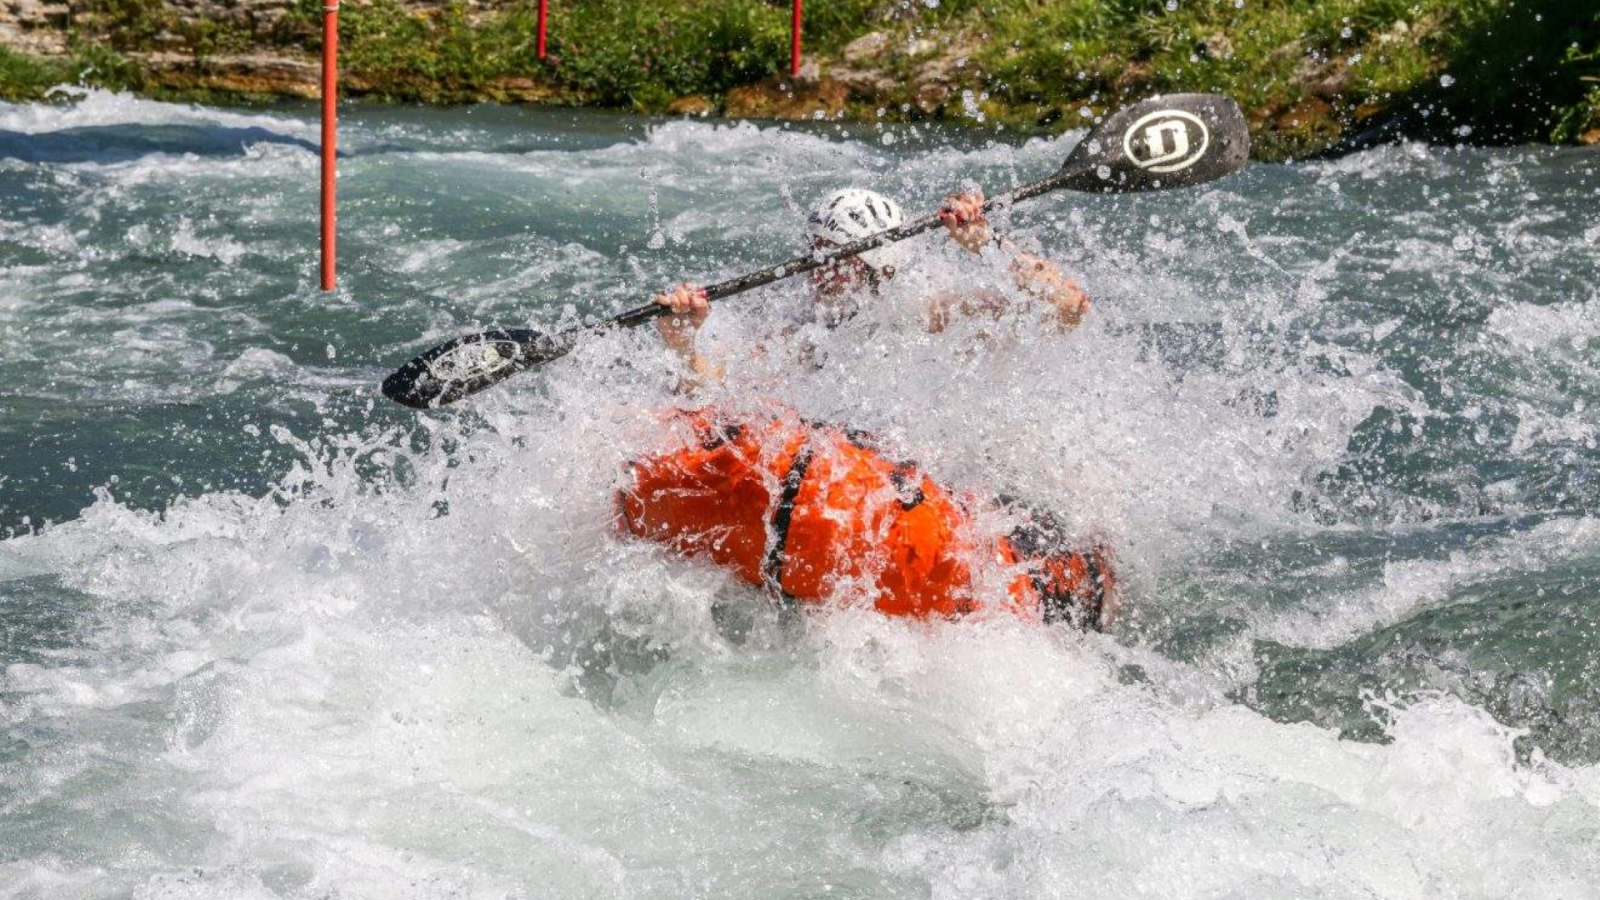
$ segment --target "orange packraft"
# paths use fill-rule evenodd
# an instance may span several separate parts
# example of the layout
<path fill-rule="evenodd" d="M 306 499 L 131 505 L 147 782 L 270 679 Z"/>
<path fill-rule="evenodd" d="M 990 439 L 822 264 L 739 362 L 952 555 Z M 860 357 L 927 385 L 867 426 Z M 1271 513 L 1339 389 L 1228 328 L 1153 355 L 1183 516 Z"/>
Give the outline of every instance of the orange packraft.
<path fill-rule="evenodd" d="M 886 615 L 957 616 L 980 608 L 972 580 L 979 567 L 1001 572 L 1006 608 L 1026 617 L 1051 621 L 1070 619 L 1085 627 L 1097 627 L 1113 578 L 1107 553 L 1100 546 L 1083 553 L 1063 547 L 1060 527 L 1044 515 L 1006 536 L 985 540 L 974 534 L 969 506 L 908 463 L 891 462 L 863 435 L 833 426 L 811 423 L 790 412 L 768 417 L 727 418 L 712 410 L 677 413 L 673 418 L 689 435 L 679 446 L 631 461 L 629 482 L 619 492 L 620 526 L 630 533 L 661 542 L 682 555 L 708 558 L 735 571 L 743 580 L 801 602 L 818 603 L 841 591 L 860 592 Z"/>

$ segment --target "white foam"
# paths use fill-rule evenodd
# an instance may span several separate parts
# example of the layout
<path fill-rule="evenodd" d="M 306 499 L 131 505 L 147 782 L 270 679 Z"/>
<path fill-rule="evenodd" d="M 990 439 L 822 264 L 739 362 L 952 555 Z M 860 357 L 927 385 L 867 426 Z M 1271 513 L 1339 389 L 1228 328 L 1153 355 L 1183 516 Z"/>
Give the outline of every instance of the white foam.
<path fill-rule="evenodd" d="M 1571 559 L 1585 557 L 1600 550 L 1600 520 L 1585 518 L 1549 520 L 1512 536 L 1488 541 L 1476 549 L 1451 551 L 1445 559 L 1417 559 L 1383 563 L 1381 582 L 1352 592 L 1324 597 L 1316 604 L 1285 614 L 1261 614 L 1257 634 L 1288 645 L 1327 648 L 1402 620 L 1422 610 L 1438 606 L 1462 587 L 1510 572 L 1537 573 Z"/>
<path fill-rule="evenodd" d="M 1436 176 L 1448 171 L 1448 163 L 1426 143 L 1415 141 L 1404 141 L 1385 144 L 1366 150 L 1312 163 L 1306 166 L 1307 171 L 1329 178 L 1352 175 L 1364 180 L 1371 180 L 1389 177 Z"/>
<path fill-rule="evenodd" d="M 73 722 L 93 711 L 111 726 L 146 703 L 171 704 L 158 754 L 125 758 L 137 775 L 91 801 L 91 808 L 135 805 L 186 839 L 158 847 L 133 836 L 99 835 L 96 856 L 51 875 L 95 885 L 91 892 L 189 896 L 212 883 L 240 895 L 286 883 L 358 897 L 485 895 L 532 888 L 563 896 L 685 893 L 713 883 L 748 897 L 827 883 L 858 866 L 875 893 L 923 882 L 935 896 L 1110 895 L 1491 896 L 1572 894 L 1599 874 L 1583 836 L 1600 823 L 1590 770 L 1517 763 L 1508 731 L 1460 702 L 1432 700 L 1393 709 L 1394 745 L 1350 744 L 1312 725 L 1277 725 L 1206 690 L 1181 696 L 1118 682 L 1115 644 L 998 619 L 927 625 L 844 609 L 741 647 L 719 634 L 709 607 L 753 602 L 714 570 L 674 561 L 609 533 L 607 483 L 653 417 L 620 404 L 595 406 L 591 382 L 555 377 L 552 396 L 517 414 L 485 404 L 494 431 L 462 436 L 475 463 L 461 470 L 381 436 L 358 445 L 279 434 L 304 457 L 275 500 L 212 494 L 155 517 L 102 500 L 79 520 L 5 545 L 8 552 L 103 601 L 87 667 L 12 666 L 1 680 L 24 720 Z M 372 491 L 350 460 L 411 458 L 411 487 Z M 1544 532 L 1516 553 L 1567 553 Z M 1554 810 L 1573 825 L 1562 832 L 1540 828 Z M 1506 566 L 1509 550 L 1475 570 Z M 34 780 L 36 799 L 60 789 Z M 93 757 L 63 771 L 93 772 Z M 429 512 L 443 498 L 451 516 Z"/>
<path fill-rule="evenodd" d="M 1488 331 L 1526 351 L 1553 351 L 1569 358 L 1575 357 L 1587 344 L 1600 327 L 1600 304 L 1593 302 L 1574 302 L 1547 306 L 1527 303 L 1512 303 L 1492 310 L 1486 324 Z"/>
<path fill-rule="evenodd" d="M 58 87 L 53 91 L 57 102 L 18 104 L 0 102 L 0 129 L 31 134 L 42 134 L 74 128 L 132 124 L 190 124 L 262 128 L 290 136 L 309 138 L 317 133 L 317 125 L 277 116 L 250 115 L 191 104 L 176 104 L 142 99 L 129 94 L 92 88 Z"/>
<path fill-rule="evenodd" d="M 186 255 L 212 258 L 227 264 L 232 264 L 249 251 L 245 245 L 226 237 L 220 237 L 209 239 L 198 237 L 195 233 L 192 221 L 186 217 L 179 217 L 176 229 L 171 239 L 172 249 Z"/>

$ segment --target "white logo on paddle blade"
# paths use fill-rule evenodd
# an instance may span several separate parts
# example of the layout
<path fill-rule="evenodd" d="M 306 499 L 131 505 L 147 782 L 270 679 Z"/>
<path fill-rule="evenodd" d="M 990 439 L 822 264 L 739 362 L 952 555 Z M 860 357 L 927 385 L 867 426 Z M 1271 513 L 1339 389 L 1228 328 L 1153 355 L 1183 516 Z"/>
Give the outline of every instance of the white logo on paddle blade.
<path fill-rule="evenodd" d="M 1159 110 L 1141 117 L 1124 134 L 1123 147 L 1125 155 L 1141 168 L 1158 173 L 1177 172 L 1189 167 L 1202 158 L 1209 146 L 1209 130 L 1201 119 L 1190 113 L 1179 110 Z"/>
<path fill-rule="evenodd" d="M 485 341 L 464 344 L 428 364 L 429 371 L 435 379 L 445 382 L 466 381 L 490 376 L 510 365 L 516 356 L 517 347 L 514 343 Z"/>

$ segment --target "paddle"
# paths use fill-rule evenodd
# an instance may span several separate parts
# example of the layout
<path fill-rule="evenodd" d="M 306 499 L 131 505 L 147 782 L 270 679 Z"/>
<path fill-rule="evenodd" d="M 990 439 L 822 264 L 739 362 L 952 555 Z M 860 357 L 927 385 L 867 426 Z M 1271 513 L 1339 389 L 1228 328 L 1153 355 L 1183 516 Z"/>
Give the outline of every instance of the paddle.
<path fill-rule="evenodd" d="M 1248 131 L 1240 109 L 1229 98 L 1204 94 L 1176 94 L 1149 98 L 1110 115 L 1077 144 L 1059 172 L 984 203 L 986 213 L 1058 189 L 1098 193 L 1127 193 L 1177 188 L 1206 183 L 1239 170 L 1248 156 Z M 667 313 L 667 307 L 652 303 L 623 313 L 601 323 L 546 334 L 528 329 L 493 329 L 457 338 L 427 351 L 393 372 L 382 384 L 383 394 L 402 404 L 417 408 L 442 406 L 483 390 L 517 373 L 566 355 L 586 334 L 605 328 L 635 326 Z M 928 231 L 941 224 L 935 214 L 822 253 L 806 254 L 757 272 L 706 287 L 707 299 L 716 301 Z"/>

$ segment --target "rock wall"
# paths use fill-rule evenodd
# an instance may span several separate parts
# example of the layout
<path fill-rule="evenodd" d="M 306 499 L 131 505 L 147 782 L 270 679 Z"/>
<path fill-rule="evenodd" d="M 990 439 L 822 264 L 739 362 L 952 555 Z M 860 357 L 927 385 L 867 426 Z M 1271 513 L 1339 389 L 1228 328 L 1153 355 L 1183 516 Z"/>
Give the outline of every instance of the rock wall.
<path fill-rule="evenodd" d="M 156 33 L 140 36 L 136 49 L 127 49 L 124 55 L 140 64 L 155 82 L 167 87 L 182 89 L 200 88 L 252 94 L 314 96 L 318 93 L 316 61 L 304 53 L 283 47 L 283 26 L 297 0 L 163 0 L 143 8 Z M 128 22 L 109 19 L 104 6 L 81 0 L 0 0 L 0 45 L 43 57 L 61 57 L 69 54 L 69 33 L 88 34 L 98 41 L 119 47 L 131 42 Z M 193 44 L 194 36 L 223 25 L 242 40 L 239 49 L 209 54 L 202 59 Z M 424 8 L 441 5 L 445 0 L 423 0 L 415 5 Z M 124 19 L 134 6 L 129 4 L 123 10 Z"/>
<path fill-rule="evenodd" d="M 65 52 L 67 32 L 74 25 L 94 25 L 94 5 L 86 0 L 0 0 L 0 45 L 42 54 L 57 55 Z M 260 41 L 270 41 L 277 37 L 276 29 L 296 4 L 296 0 L 163 0 L 152 4 L 176 24 L 195 26 L 205 23 L 227 23 L 238 26 Z M 436 12 L 451 6 L 451 0 L 399 0 L 399 5 L 410 11 L 421 13 Z M 471 19 L 506 5 L 502 0 L 466 0 L 462 3 Z M 361 0 L 344 0 L 344 6 L 361 6 Z"/>
<path fill-rule="evenodd" d="M 118 3 L 118 19 L 112 20 L 108 0 L 0 0 L 0 46 L 47 58 L 69 56 L 71 34 L 111 46 L 141 66 L 152 84 L 178 90 L 204 89 L 258 95 L 319 96 L 320 62 L 304 49 L 316 28 L 292 14 L 299 0 L 134 0 Z M 510 4 L 499 0 L 397 0 L 400 7 L 414 14 L 438 13 L 453 5 L 462 5 L 471 21 Z M 509 84 L 489 95 L 506 100 L 540 100 L 549 93 L 542 86 Z M 226 30 L 230 40 L 203 52 L 197 47 L 196 36 Z M 356 91 L 366 87 L 359 78 L 346 78 L 346 86 Z M 343 0 L 344 8 L 364 6 L 367 0 Z M 134 38 L 134 28 L 146 29 Z"/>
<path fill-rule="evenodd" d="M 58 0 L 0 0 L 0 44 L 40 55 L 58 55 L 66 52 L 66 35 L 72 14 L 69 3 Z"/>
<path fill-rule="evenodd" d="M 115 44 L 120 23 L 112 21 L 93 4 L 84 0 L 0 0 L 0 45 L 41 55 L 56 56 L 66 53 L 69 30 L 79 29 L 110 38 Z M 177 45 L 184 41 L 178 31 L 208 24 L 227 24 L 236 26 L 256 41 L 272 40 L 276 27 L 295 5 L 295 0 L 164 0 L 147 8 L 165 24 L 175 29 L 156 36 L 154 43 Z"/>

